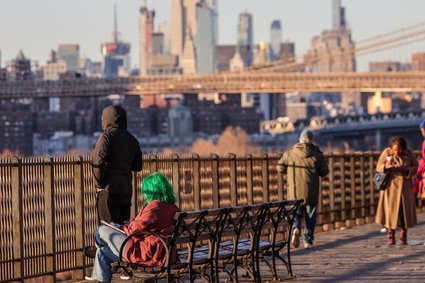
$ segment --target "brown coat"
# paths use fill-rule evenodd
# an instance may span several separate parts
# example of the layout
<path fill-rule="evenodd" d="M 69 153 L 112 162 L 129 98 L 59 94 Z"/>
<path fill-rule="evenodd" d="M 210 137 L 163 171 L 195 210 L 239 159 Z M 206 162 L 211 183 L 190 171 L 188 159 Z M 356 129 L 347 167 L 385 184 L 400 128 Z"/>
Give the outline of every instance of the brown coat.
<path fill-rule="evenodd" d="M 390 181 L 385 191 L 381 189 L 375 222 L 381 224 L 390 229 L 397 229 L 400 204 L 401 202 L 403 207 L 404 220 L 407 228 L 415 226 L 417 223 L 415 201 L 413 190 L 413 181 L 412 179 L 415 175 L 417 167 L 417 160 L 410 150 L 406 149 L 399 157 L 394 157 L 394 164 L 408 167 L 408 171 L 405 175 L 399 172 L 390 173 Z M 377 163 L 376 170 L 381 173 L 385 171 L 386 157 L 394 154 L 393 153 L 391 148 L 386 148 L 382 153 Z"/>

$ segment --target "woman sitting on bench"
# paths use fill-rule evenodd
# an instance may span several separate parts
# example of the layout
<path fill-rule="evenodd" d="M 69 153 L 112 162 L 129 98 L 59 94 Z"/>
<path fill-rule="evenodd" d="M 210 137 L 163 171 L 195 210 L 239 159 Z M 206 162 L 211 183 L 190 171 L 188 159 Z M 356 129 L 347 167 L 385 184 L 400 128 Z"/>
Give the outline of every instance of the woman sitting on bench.
<path fill-rule="evenodd" d="M 122 244 L 127 237 L 136 231 L 145 230 L 156 233 L 162 236 L 168 235 L 174 222 L 174 216 L 179 210 L 175 204 L 176 200 L 172 187 L 166 177 L 159 173 L 154 173 L 144 179 L 142 185 L 143 207 L 135 219 L 123 225 L 113 224 L 123 230 L 122 232 L 106 225 L 100 225 L 97 229 L 95 236 L 96 251 L 95 260 L 91 277 L 86 277 L 86 280 L 96 280 L 102 282 L 110 282 L 112 276 L 111 263 L 119 261 L 119 251 Z M 155 236 L 148 235 L 137 237 L 133 237 L 126 244 L 124 252 L 124 260 L 134 263 L 142 264 L 148 266 L 162 266 L 166 261 L 166 253 L 161 243 Z M 177 258 L 176 253 L 173 257 Z"/>

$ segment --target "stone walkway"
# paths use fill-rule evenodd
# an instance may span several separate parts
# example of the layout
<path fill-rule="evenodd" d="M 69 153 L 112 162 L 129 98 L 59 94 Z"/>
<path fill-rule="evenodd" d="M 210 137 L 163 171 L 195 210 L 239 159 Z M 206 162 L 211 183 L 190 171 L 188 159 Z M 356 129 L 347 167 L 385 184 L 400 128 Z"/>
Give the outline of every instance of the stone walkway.
<path fill-rule="evenodd" d="M 418 225 L 408 230 L 408 246 L 400 246 L 398 240 L 395 246 L 387 246 L 386 233 L 380 233 L 381 226 L 374 224 L 367 224 L 346 228 L 342 228 L 327 232 L 316 233 L 315 248 L 311 250 L 302 248 L 302 242 L 300 248 L 291 248 L 292 267 L 295 277 L 287 281 L 312 282 L 402 282 L 425 282 L 425 213 L 420 213 L 418 217 Z M 262 277 L 266 283 L 266 278 L 272 276 L 266 267 L 262 266 Z M 141 280 L 134 279 L 130 281 L 119 280 L 116 275 L 114 282 L 141 282 Z M 280 273 L 283 278 L 286 274 L 286 269 L 280 267 Z M 395 236 L 399 235 L 398 229 Z"/>
<path fill-rule="evenodd" d="M 398 240 L 395 246 L 387 246 L 386 234 L 378 231 L 382 228 L 376 224 L 367 224 L 350 228 L 344 228 L 324 233 L 317 233 L 314 250 L 307 250 L 302 248 L 292 249 L 292 265 L 295 276 L 294 280 L 302 282 L 406 282 L 425 282 L 425 214 L 421 213 L 418 217 L 418 225 L 408 230 L 408 246 L 400 246 Z M 395 236 L 399 235 L 398 229 Z"/>

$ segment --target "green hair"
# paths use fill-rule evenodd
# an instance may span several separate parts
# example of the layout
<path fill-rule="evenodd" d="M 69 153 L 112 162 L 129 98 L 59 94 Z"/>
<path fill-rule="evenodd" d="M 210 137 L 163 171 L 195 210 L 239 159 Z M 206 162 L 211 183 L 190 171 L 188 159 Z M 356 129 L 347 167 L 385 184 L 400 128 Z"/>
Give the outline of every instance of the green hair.
<path fill-rule="evenodd" d="M 154 173 L 143 179 L 142 188 L 143 203 L 146 204 L 151 201 L 156 200 L 167 203 L 176 203 L 176 197 L 173 191 L 173 189 L 170 183 L 166 177 L 160 173 Z"/>

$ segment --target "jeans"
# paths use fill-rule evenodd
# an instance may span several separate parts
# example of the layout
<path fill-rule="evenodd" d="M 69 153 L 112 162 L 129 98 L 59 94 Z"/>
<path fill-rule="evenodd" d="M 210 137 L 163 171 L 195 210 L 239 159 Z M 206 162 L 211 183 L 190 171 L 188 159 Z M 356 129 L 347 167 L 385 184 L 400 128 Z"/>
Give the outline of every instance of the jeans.
<path fill-rule="evenodd" d="M 122 244 L 126 238 L 126 235 L 118 232 L 109 227 L 104 225 L 100 225 L 97 229 L 95 236 L 95 244 L 97 248 L 92 274 L 92 278 L 98 281 L 103 282 L 111 282 L 112 273 L 111 268 L 111 263 L 115 262 L 119 260 L 119 250 Z"/>
<path fill-rule="evenodd" d="M 300 205 L 294 217 L 293 230 L 296 228 L 300 231 L 301 231 L 301 219 L 302 219 L 304 215 L 305 217 L 304 241 L 310 244 L 313 244 L 314 236 L 314 231 L 316 224 L 316 206 L 310 205 L 302 205 L 304 204 Z"/>

